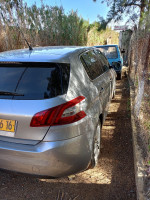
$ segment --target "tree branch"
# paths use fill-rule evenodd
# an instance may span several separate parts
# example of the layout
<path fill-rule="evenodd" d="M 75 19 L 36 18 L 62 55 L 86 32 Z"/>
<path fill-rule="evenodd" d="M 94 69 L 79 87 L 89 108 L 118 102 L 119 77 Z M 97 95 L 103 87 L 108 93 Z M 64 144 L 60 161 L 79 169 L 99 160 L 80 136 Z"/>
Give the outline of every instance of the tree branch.
<path fill-rule="evenodd" d="M 140 4 L 132 3 L 126 3 L 122 6 L 126 7 L 131 6 L 137 6 L 141 8 L 141 5 Z"/>

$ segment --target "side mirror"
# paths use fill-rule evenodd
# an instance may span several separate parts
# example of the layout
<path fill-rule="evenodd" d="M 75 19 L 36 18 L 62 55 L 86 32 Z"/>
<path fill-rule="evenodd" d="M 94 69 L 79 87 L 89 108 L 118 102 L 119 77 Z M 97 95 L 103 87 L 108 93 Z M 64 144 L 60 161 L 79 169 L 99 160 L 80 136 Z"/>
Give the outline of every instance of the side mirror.
<path fill-rule="evenodd" d="M 122 50 L 121 53 L 125 53 L 125 50 Z"/>

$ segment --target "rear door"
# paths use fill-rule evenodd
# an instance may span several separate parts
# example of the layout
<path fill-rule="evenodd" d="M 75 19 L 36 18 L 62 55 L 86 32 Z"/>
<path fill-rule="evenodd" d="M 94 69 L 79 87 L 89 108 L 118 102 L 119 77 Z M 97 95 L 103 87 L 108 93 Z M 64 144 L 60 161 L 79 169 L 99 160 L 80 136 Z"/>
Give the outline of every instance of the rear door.
<path fill-rule="evenodd" d="M 0 76 L 1 74 L 0 83 L 0 103 L 1 107 L 0 112 L 0 140 L 10 141 L 16 139 L 21 139 L 29 141 L 29 140 L 33 140 L 37 141 L 42 140 L 49 128 L 48 126 L 38 127 L 31 127 L 30 123 L 34 115 L 39 112 L 53 107 L 65 102 L 62 97 L 67 91 L 69 80 L 70 66 L 69 64 L 47 63 L 8 63 L 0 62 Z M 21 140 L 18 141 L 21 142 Z"/>
<path fill-rule="evenodd" d="M 82 55 L 81 60 L 82 58 L 82 62 L 84 62 L 84 66 L 86 70 L 89 77 L 93 83 L 97 88 L 99 92 L 99 96 L 103 110 L 103 114 L 104 113 L 108 110 L 108 105 L 110 97 L 110 80 L 108 77 L 107 72 L 106 74 L 102 63 L 98 57 L 94 50 L 90 50 L 92 51 L 88 51 L 83 54 Z"/>
<path fill-rule="evenodd" d="M 115 80 L 114 72 L 113 74 L 110 68 L 109 70 L 109 63 L 107 59 L 99 50 L 95 50 L 96 53 L 100 62 L 101 62 L 102 67 L 105 74 L 105 78 L 107 81 L 107 87 L 111 88 L 110 89 L 110 97 L 109 101 L 111 100 L 113 91 L 115 87 L 115 82 L 114 78 Z"/>

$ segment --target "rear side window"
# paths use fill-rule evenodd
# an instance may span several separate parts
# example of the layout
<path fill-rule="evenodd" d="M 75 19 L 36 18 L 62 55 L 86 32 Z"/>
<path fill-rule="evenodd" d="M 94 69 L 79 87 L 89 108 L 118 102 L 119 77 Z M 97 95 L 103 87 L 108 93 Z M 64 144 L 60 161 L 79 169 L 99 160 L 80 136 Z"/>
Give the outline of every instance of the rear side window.
<path fill-rule="evenodd" d="M 104 53 L 108 60 L 109 59 L 114 59 L 118 58 L 118 55 L 116 46 L 102 46 L 97 48 L 102 52 L 103 53 Z"/>
<path fill-rule="evenodd" d="M 94 80 L 95 79 L 103 73 L 103 69 L 101 61 L 100 63 L 99 60 L 97 56 L 93 50 L 92 51 L 88 51 L 82 54 L 82 56 L 80 58 L 83 65 L 87 73 L 90 78 L 90 79 Z"/>
<path fill-rule="evenodd" d="M 109 70 L 109 63 L 105 56 L 98 50 L 96 50 L 96 54 L 98 55 L 98 58 L 102 64 L 104 72 L 108 70 Z"/>
<path fill-rule="evenodd" d="M 58 96 L 66 93 L 68 88 L 70 72 L 70 66 L 69 64 L 47 63 L 18 63 L 14 64 L 6 63 L 0 63 L 0 98 L 3 99 L 18 99 L 22 100 L 26 99 L 27 100 L 46 99 Z"/>

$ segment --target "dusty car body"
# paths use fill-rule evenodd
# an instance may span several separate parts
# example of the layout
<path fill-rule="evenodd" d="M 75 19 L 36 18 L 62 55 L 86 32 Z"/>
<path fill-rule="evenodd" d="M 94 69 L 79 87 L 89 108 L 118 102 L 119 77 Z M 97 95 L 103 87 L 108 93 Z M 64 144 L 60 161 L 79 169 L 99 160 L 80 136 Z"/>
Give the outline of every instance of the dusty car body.
<path fill-rule="evenodd" d="M 107 114 L 109 104 L 115 91 L 115 74 L 113 70 L 109 68 L 109 64 L 98 49 L 90 47 L 40 47 L 33 50 L 24 49 L 0 53 L 0 72 L 1 76 L 0 85 L 0 103 L 1 107 L 0 112 L 0 168 L 18 172 L 45 176 L 58 177 L 66 176 L 72 174 L 82 171 L 94 166 L 97 162 L 100 149 L 100 134 L 101 126 Z"/>
<path fill-rule="evenodd" d="M 121 79 L 122 75 L 121 72 L 122 74 L 123 59 L 120 51 L 118 45 L 101 45 L 97 46 L 94 47 L 98 48 L 103 54 L 104 52 L 104 54 L 108 60 L 111 66 L 113 66 L 113 67 L 117 74 L 117 78 L 120 79 Z"/>

